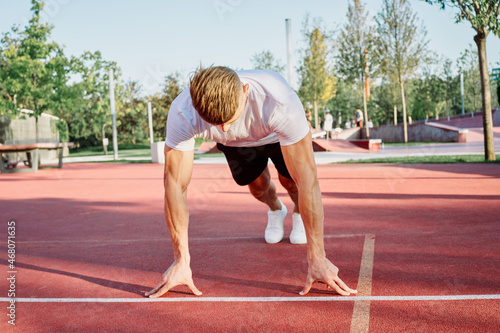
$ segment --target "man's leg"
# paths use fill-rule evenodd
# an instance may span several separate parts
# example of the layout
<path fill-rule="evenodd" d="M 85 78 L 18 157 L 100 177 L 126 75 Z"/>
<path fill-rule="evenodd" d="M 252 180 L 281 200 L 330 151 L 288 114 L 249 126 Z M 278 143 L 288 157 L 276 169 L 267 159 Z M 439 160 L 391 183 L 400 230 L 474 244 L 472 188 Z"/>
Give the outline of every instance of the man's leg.
<path fill-rule="evenodd" d="M 281 202 L 278 199 L 276 192 L 276 186 L 272 183 L 270 173 L 267 166 L 260 176 L 248 185 L 251 193 L 256 199 L 268 205 L 271 211 L 281 210 L 282 208 Z"/>
<path fill-rule="evenodd" d="M 292 179 L 287 178 L 278 173 L 280 183 L 287 191 L 294 204 L 294 208 L 293 212 L 295 213 L 299 213 L 300 215 L 298 200 L 298 189 L 295 183 Z"/>
<path fill-rule="evenodd" d="M 305 233 L 301 217 L 299 213 L 298 198 L 298 190 L 296 185 L 290 177 L 284 161 L 279 143 L 265 145 L 258 147 L 231 147 L 225 146 L 219 143 L 217 146 L 225 155 L 229 165 L 233 177 L 237 184 L 243 186 L 248 184 L 251 193 L 256 199 L 264 203 L 269 207 L 268 216 L 268 224 L 266 228 L 265 237 L 267 243 L 276 243 L 282 240 L 284 233 L 283 223 L 287 213 L 286 206 L 278 199 L 275 186 L 272 182 L 269 170 L 267 166 L 268 158 L 271 158 L 278 171 L 280 182 L 288 192 L 294 204 L 294 212 L 292 216 L 293 227 L 290 239 L 293 244 L 302 244 L 306 243 Z"/>
<path fill-rule="evenodd" d="M 287 213 L 286 206 L 277 198 L 276 189 L 270 178 L 270 173 L 267 167 L 265 169 L 259 177 L 249 184 L 249 189 L 252 195 L 258 200 L 268 205 L 270 209 L 268 212 L 268 223 L 265 232 L 265 238 L 266 242 L 272 244 L 280 242 L 283 238 L 284 234 L 284 230 L 283 223 Z"/>
<path fill-rule="evenodd" d="M 274 152 L 271 158 L 275 166 L 278 171 L 279 180 L 282 185 L 287 191 L 294 204 L 294 208 L 292 216 L 292 220 L 293 226 L 292 230 L 290 234 L 290 242 L 293 244 L 307 244 L 307 239 L 303 223 L 300 213 L 299 204 L 298 188 L 294 181 L 292 180 L 285 163 L 283 157 L 280 146 L 275 148 L 278 148 Z"/>
<path fill-rule="evenodd" d="M 292 179 L 287 178 L 278 173 L 280 182 L 287 191 L 290 197 L 294 203 L 294 208 L 292 216 L 292 220 L 293 226 L 292 230 L 290 234 L 290 242 L 293 244 L 306 244 L 307 240 L 303 223 L 299 210 L 298 189 L 295 183 Z"/>

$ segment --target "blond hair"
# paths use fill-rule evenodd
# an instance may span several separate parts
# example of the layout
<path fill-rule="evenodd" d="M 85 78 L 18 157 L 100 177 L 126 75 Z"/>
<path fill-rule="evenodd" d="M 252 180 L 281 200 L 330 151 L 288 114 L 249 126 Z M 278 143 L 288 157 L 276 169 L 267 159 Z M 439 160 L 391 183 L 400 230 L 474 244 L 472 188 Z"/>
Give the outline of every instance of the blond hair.
<path fill-rule="evenodd" d="M 242 90 L 241 82 L 237 74 L 232 70 L 226 67 L 219 66 L 211 67 L 204 69 L 200 66 L 193 76 L 190 81 L 190 92 L 193 106 L 204 120 L 215 125 L 220 125 L 226 123 L 233 117 L 239 106 Z"/>

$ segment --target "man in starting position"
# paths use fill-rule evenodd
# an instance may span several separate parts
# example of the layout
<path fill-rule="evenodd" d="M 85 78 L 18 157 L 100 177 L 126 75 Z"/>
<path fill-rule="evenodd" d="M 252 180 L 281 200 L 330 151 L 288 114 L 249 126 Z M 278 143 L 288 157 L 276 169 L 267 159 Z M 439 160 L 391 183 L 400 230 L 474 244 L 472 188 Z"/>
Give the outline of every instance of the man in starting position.
<path fill-rule="evenodd" d="M 188 244 L 188 230 L 189 214 L 187 204 L 187 188 L 192 174 L 194 153 L 194 137 L 200 137 L 217 142 L 217 146 L 225 155 L 235 181 L 240 185 L 248 185 L 251 194 L 269 207 L 265 239 L 267 243 L 277 243 L 283 239 L 283 224 L 288 210 L 278 198 L 267 165 L 270 157 L 278 171 L 280 182 L 288 192 L 294 204 L 292 219 L 293 227 L 289 240 L 294 244 L 307 244 L 308 272 L 304 289 L 299 294 L 304 295 L 308 293 L 314 282 L 323 282 L 343 296 L 357 291 L 348 287 L 338 276 L 338 269 L 326 257 L 323 236 L 323 208 L 312 147 L 312 139 L 303 108 L 299 98 L 279 74 L 269 71 L 234 71 L 226 67 L 211 67 L 206 69 L 200 68 L 191 79 L 190 86 L 175 99 L 170 108 L 167 123 L 164 181 L 165 193 L 165 217 L 173 245 L 174 261 L 164 274 L 161 282 L 145 295 L 153 298 L 160 297 L 174 287 L 180 285 L 187 285 L 195 295 L 202 295 L 193 283 Z"/>

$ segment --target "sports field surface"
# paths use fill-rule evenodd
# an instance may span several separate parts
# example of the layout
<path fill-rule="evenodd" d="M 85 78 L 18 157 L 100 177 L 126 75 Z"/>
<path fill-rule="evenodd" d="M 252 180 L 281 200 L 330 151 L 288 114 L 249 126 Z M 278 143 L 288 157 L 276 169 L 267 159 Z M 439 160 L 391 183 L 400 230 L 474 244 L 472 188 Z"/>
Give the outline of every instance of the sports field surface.
<path fill-rule="evenodd" d="M 266 207 L 232 181 L 227 164 L 195 165 L 189 192 L 191 265 L 195 284 L 204 294 L 200 297 L 192 295 L 187 287 L 178 287 L 158 299 L 145 298 L 143 294 L 155 286 L 174 258 L 163 214 L 162 165 L 82 163 L 31 173 L 0 175 L 0 268 L 4 277 L 0 281 L 0 332 L 360 332 L 497 332 L 500 326 L 500 167 L 496 164 L 370 165 L 319 165 L 318 170 L 325 211 L 325 243 L 328 257 L 340 268 L 340 276 L 350 287 L 359 289 L 358 296 L 341 297 L 317 283 L 307 296 L 300 296 L 307 272 L 306 245 L 290 245 L 291 215 L 285 221 L 285 239 L 279 244 L 266 244 L 263 237 L 267 220 Z M 9 262 L 7 236 L 14 230 L 15 260 Z M 8 323 L 12 297 L 7 294 L 13 287 L 15 292 L 15 326 Z M 284 189 L 277 184 L 280 199 L 291 209 L 292 204 Z M 15 229 L 9 229 L 7 224 L 13 221 Z M 275 181 L 277 171 L 270 167 Z"/>

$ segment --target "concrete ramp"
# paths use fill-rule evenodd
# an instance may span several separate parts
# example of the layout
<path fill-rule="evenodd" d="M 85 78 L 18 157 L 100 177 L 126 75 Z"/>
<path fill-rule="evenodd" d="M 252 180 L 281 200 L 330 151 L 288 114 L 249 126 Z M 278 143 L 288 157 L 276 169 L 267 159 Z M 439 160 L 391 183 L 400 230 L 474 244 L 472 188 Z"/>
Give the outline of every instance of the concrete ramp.
<path fill-rule="evenodd" d="M 360 152 L 365 153 L 370 150 L 369 145 L 365 147 L 361 144 L 362 142 L 371 140 L 355 140 L 352 142 L 347 140 L 337 139 L 313 139 L 313 150 L 319 152 L 323 151 L 344 152 Z M 200 146 L 195 152 L 195 154 L 220 153 L 220 151 L 218 150 L 215 142 L 203 142 Z"/>
<path fill-rule="evenodd" d="M 365 149 L 349 141 L 345 140 L 332 139 L 328 140 L 324 139 L 314 139 L 313 142 L 313 150 L 318 152 L 322 151 L 345 152 L 359 152 L 366 153 L 368 149 Z"/>
<path fill-rule="evenodd" d="M 439 123 L 461 128 L 483 128 L 483 111 L 477 112 L 460 115 L 454 115 L 449 117 L 443 117 L 438 120 L 431 120 L 432 123 Z M 493 126 L 500 126 L 500 109 L 492 109 L 492 116 Z"/>

